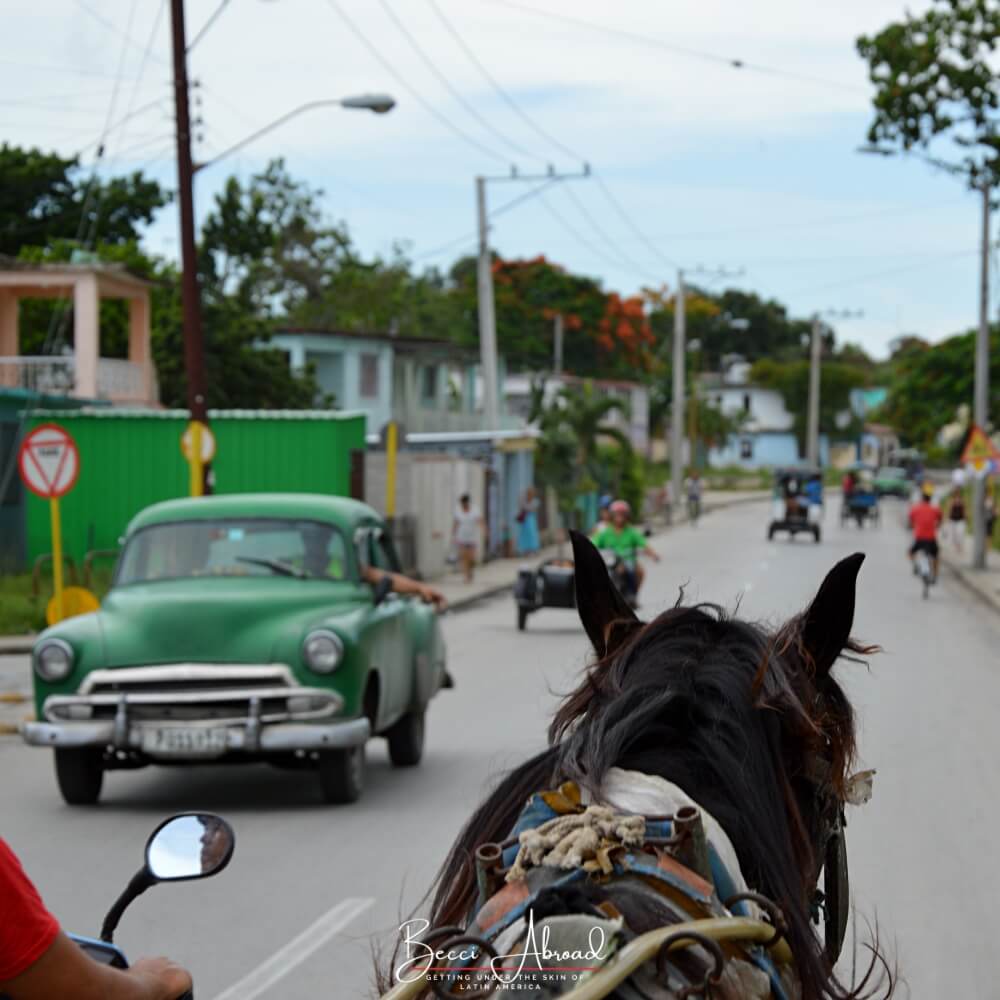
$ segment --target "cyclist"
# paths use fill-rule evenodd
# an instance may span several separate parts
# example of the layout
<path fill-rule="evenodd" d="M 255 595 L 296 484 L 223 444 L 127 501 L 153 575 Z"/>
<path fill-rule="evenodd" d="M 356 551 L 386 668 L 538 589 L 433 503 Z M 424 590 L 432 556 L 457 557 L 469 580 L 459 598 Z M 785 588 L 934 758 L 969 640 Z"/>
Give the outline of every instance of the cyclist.
<path fill-rule="evenodd" d="M 630 523 L 631 507 L 627 501 L 620 499 L 613 502 L 609 507 L 610 523 L 594 536 L 592 540 L 597 549 L 611 550 L 621 561 L 629 584 L 637 595 L 645 576 L 643 567 L 638 563 L 638 556 L 644 553 L 659 562 L 661 557 L 648 543 L 646 536 L 640 529 Z"/>
<path fill-rule="evenodd" d="M 702 496 L 702 483 L 698 469 L 692 469 L 689 477 L 684 484 L 685 488 L 687 503 L 688 517 L 691 524 L 695 525 L 700 515 L 701 502 Z"/>
<path fill-rule="evenodd" d="M 909 551 L 909 556 L 912 563 L 918 550 L 926 552 L 931 561 L 932 571 L 931 582 L 936 582 L 939 564 L 939 549 L 937 533 L 942 520 L 941 509 L 933 503 L 933 485 L 926 481 L 922 487 L 920 499 L 912 505 L 909 514 L 909 521 L 913 534 L 913 541 Z"/>

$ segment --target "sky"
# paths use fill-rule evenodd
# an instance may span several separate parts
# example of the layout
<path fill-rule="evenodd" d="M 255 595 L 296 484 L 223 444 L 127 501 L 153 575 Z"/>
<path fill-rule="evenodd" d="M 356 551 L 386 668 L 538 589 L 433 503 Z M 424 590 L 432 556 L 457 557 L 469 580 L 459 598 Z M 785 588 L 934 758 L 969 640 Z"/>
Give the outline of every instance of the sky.
<path fill-rule="evenodd" d="M 977 324 L 980 203 L 959 182 L 915 159 L 860 155 L 870 118 L 871 89 L 854 40 L 902 16 L 905 4 L 896 0 L 843 0 L 822 6 L 789 0 L 465 0 L 187 0 L 186 16 L 197 130 L 195 161 L 208 161 L 256 130 L 308 102 L 376 92 L 392 94 L 398 105 L 386 116 L 332 106 L 305 112 L 197 174 L 196 214 L 203 219 L 227 176 L 249 177 L 280 156 L 292 175 L 323 191 L 322 205 L 331 219 L 344 221 L 361 252 L 388 256 L 400 244 L 418 267 L 444 267 L 475 248 L 475 176 L 486 175 L 490 211 L 529 195 L 491 219 L 490 246 L 505 257 L 544 256 L 626 295 L 651 285 L 675 286 L 679 266 L 689 281 L 713 290 L 734 286 L 782 301 L 796 317 L 829 312 L 839 340 L 857 342 L 880 358 L 901 332 L 938 340 Z M 141 169 L 171 189 L 175 184 L 168 0 L 37 0 L 5 9 L 0 48 L 0 141 L 55 150 L 93 164 L 98 139 L 110 124 L 100 169 L 107 174 Z M 176 204 L 162 210 L 145 239 L 148 248 L 175 258 L 179 242 Z M 586 163 L 591 175 L 546 184 L 509 177 L 555 171 L 578 175 Z"/>

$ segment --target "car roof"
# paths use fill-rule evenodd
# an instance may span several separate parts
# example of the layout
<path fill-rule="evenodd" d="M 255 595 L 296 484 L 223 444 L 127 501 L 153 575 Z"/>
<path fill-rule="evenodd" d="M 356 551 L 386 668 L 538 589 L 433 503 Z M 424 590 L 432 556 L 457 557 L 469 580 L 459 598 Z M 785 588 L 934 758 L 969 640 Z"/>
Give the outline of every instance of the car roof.
<path fill-rule="evenodd" d="M 156 503 L 139 512 L 128 525 L 127 534 L 154 524 L 180 521 L 222 518 L 282 518 L 319 521 L 333 524 L 350 532 L 362 524 L 381 521 L 380 515 L 371 507 L 359 501 L 347 498 L 320 494 L 298 493 L 241 493 L 174 499 Z"/>

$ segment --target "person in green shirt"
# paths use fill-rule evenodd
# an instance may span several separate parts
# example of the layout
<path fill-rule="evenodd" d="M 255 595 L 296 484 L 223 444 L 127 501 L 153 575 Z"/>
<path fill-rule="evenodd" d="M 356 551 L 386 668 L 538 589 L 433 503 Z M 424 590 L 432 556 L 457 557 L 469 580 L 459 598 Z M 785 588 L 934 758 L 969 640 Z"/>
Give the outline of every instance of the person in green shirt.
<path fill-rule="evenodd" d="M 609 508 L 611 522 L 595 535 L 592 540 L 597 549 L 612 551 L 622 562 L 629 582 L 637 595 L 645 576 L 644 568 L 639 564 L 638 556 L 644 553 L 659 563 L 661 557 L 649 544 L 644 532 L 630 523 L 631 509 L 626 500 L 616 500 Z"/>

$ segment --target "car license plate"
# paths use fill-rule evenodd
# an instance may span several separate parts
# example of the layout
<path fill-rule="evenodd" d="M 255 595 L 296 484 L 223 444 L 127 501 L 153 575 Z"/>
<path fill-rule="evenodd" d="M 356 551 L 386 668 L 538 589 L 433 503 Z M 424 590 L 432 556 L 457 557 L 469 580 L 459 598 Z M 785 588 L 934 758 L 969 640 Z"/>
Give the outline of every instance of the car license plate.
<path fill-rule="evenodd" d="M 209 756 L 224 753 L 227 747 L 227 733 L 225 729 L 183 728 L 160 728 L 144 731 L 142 739 L 142 748 L 144 752 L 164 756 Z"/>

